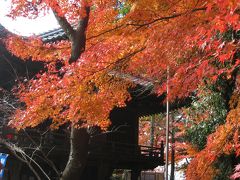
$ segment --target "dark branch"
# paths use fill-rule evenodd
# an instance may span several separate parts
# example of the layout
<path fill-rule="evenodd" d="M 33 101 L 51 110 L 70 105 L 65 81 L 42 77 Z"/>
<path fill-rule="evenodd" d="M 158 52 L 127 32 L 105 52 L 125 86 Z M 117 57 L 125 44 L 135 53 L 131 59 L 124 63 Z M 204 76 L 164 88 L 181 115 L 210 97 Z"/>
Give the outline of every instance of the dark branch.
<path fill-rule="evenodd" d="M 66 35 L 67 35 L 70 40 L 73 38 L 74 30 L 72 26 L 70 24 L 65 17 L 62 16 L 62 17 L 59 16 L 56 11 L 53 11 L 54 14 L 56 19 L 57 19 L 58 22 L 61 27 L 64 31 Z"/>
<path fill-rule="evenodd" d="M 70 39 L 71 41 L 71 57 L 69 61 L 70 65 L 72 62 L 76 62 L 77 60 L 85 50 L 86 40 L 86 32 L 88 24 L 90 11 L 90 7 L 88 6 L 85 7 L 86 15 L 84 18 L 80 19 L 78 23 L 77 28 L 74 32 L 72 39 Z"/>
<path fill-rule="evenodd" d="M 123 24 L 119 26 L 117 26 L 111 29 L 109 29 L 96 35 L 94 35 L 86 39 L 89 40 L 95 38 L 96 38 L 103 35 L 119 29 L 122 28 L 126 27 L 127 26 L 137 26 L 138 28 L 138 29 L 142 27 L 147 26 L 151 24 L 155 23 L 159 21 L 163 21 L 171 19 L 185 15 L 189 13 L 193 13 L 194 12 L 206 10 L 206 7 L 201 7 L 203 8 L 197 8 L 193 9 L 190 11 L 189 11 L 182 13 L 178 13 L 170 16 L 160 17 L 149 22 L 141 24 L 133 23 Z"/>
<path fill-rule="evenodd" d="M 161 17 L 153 20 L 149 22 L 141 24 L 137 24 L 131 23 L 127 25 L 142 27 L 147 26 L 156 22 L 161 21 L 172 19 L 178 17 L 185 15 L 189 13 L 193 13 L 194 12 L 206 10 L 206 7 L 202 7 L 202 8 L 191 9 L 193 10 L 189 11 L 181 13 L 177 13 L 170 16 Z"/>
<path fill-rule="evenodd" d="M 64 31 L 67 36 L 71 42 L 71 56 L 69 60 L 69 64 L 70 63 L 77 61 L 77 60 L 85 49 L 86 41 L 86 30 L 88 25 L 90 9 L 90 6 L 85 6 L 86 15 L 78 21 L 77 28 L 75 31 L 74 29 L 64 16 L 59 16 L 57 12 L 54 10 L 53 10 L 55 17 L 57 20 L 59 24 Z M 58 8 L 60 9 L 60 7 L 58 4 Z"/>
<path fill-rule="evenodd" d="M 85 6 L 86 16 L 85 17 L 79 20 L 76 31 L 79 33 L 85 33 L 86 28 L 87 28 L 89 17 L 90 12 L 90 8 L 88 5 L 86 8 Z"/>
<path fill-rule="evenodd" d="M 95 38 L 96 38 L 103 35 L 111 32 L 115 30 L 117 30 L 123 27 L 125 27 L 127 26 L 123 24 L 119 26 L 117 26 L 114 28 L 107 30 L 96 35 L 94 35 L 86 39 L 89 40 Z"/>

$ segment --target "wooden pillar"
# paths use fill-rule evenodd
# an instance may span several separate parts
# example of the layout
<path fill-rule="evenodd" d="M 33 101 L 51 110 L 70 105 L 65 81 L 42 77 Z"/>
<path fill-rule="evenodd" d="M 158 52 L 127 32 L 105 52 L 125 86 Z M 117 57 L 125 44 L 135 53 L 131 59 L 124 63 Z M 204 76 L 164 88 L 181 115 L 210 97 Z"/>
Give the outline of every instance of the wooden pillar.
<path fill-rule="evenodd" d="M 139 175 L 140 177 L 141 171 L 142 170 L 135 169 L 134 168 L 131 172 L 131 180 L 138 180 Z"/>
<path fill-rule="evenodd" d="M 164 164 L 164 144 L 162 139 L 160 149 L 161 152 L 160 153 L 161 164 Z"/>
<path fill-rule="evenodd" d="M 155 118 L 153 114 L 152 116 L 150 116 L 151 121 L 150 122 L 150 145 L 153 151 L 154 141 L 154 134 L 155 122 Z"/>
<path fill-rule="evenodd" d="M 111 175 L 112 175 L 112 171 L 113 171 L 109 164 L 103 163 L 101 163 L 98 169 L 98 180 L 109 180 Z"/>

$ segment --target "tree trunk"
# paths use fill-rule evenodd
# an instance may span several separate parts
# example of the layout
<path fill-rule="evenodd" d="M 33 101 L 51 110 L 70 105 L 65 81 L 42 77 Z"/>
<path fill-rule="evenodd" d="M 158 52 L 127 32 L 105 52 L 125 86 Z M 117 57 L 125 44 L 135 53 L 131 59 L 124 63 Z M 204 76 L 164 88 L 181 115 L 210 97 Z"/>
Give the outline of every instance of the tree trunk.
<path fill-rule="evenodd" d="M 172 132 L 171 133 L 171 169 L 170 176 L 170 180 L 174 180 L 175 178 L 175 133 L 174 120 L 174 116 L 172 116 L 171 119 Z"/>
<path fill-rule="evenodd" d="M 174 179 L 175 173 L 175 145 L 173 144 L 175 144 L 174 129 L 173 127 L 172 134 L 172 140 L 171 155 L 171 167 L 170 180 L 174 180 L 175 178 Z"/>
<path fill-rule="evenodd" d="M 81 178 L 82 173 L 85 167 L 87 162 L 88 150 L 88 145 L 90 137 L 88 133 L 86 128 L 83 128 L 77 129 L 73 127 L 71 128 L 70 145 L 70 150 L 69 159 L 67 164 L 60 179 L 61 180 L 80 180 Z M 90 11 L 90 6 L 87 5 L 83 8 L 85 8 L 86 14 L 85 16 L 79 19 L 76 30 L 74 29 L 64 16 L 59 16 L 57 12 L 53 10 L 55 16 L 62 29 L 63 29 L 65 33 L 68 37 L 71 43 L 71 56 L 69 60 L 69 63 L 76 62 L 77 60 L 85 50 L 86 40 L 86 32 L 88 24 Z"/>
<path fill-rule="evenodd" d="M 88 145 L 90 137 L 88 133 L 86 128 L 83 128 L 77 129 L 73 127 L 71 128 L 70 143 L 70 150 L 69 159 L 67 164 L 60 179 L 61 180 L 81 180 L 81 176 L 83 171 L 85 167 L 87 162 L 88 152 Z"/>
<path fill-rule="evenodd" d="M 154 132 L 155 122 L 155 118 L 152 114 L 151 119 L 151 120 L 150 124 L 151 122 L 150 127 L 150 145 L 153 152 L 154 140 Z"/>

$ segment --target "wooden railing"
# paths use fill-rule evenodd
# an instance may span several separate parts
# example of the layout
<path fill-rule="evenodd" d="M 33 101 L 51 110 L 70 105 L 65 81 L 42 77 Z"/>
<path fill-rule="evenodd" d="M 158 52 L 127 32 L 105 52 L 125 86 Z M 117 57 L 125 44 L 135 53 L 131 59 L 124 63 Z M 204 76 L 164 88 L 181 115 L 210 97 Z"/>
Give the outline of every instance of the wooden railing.
<path fill-rule="evenodd" d="M 162 140 L 160 147 L 160 148 L 148 146 L 139 146 L 141 149 L 141 154 L 145 156 L 152 157 L 163 157 L 164 155 L 164 145 Z"/>
<path fill-rule="evenodd" d="M 136 145 L 124 143 L 115 142 L 111 141 L 106 141 L 108 142 L 100 142 L 90 143 L 90 153 L 94 155 L 102 156 L 106 156 L 110 157 L 112 155 L 117 156 L 119 156 L 115 158 L 120 158 L 123 156 L 131 158 L 132 157 L 137 158 L 146 157 L 151 157 L 158 158 L 163 160 L 164 150 L 164 146 L 162 141 L 161 146 L 160 148 L 147 146 Z"/>
<path fill-rule="evenodd" d="M 110 161 L 114 160 L 123 161 L 158 161 L 163 163 L 164 159 L 164 146 L 162 141 L 160 148 L 147 146 L 137 145 L 106 140 L 98 141 L 100 140 L 93 139 L 93 141 L 90 141 L 89 148 L 89 157 L 93 159 L 93 160 L 98 159 L 106 159 Z M 60 153 L 68 153 L 69 149 L 70 148 L 65 145 L 70 143 L 69 142 L 67 134 L 61 133 L 48 132 L 44 134 L 40 132 L 34 130 L 30 130 L 26 132 L 15 133 L 15 132 L 10 130 L 9 132 L 5 131 L 1 136 L 11 135 L 11 139 L 8 140 L 18 144 L 23 147 L 34 150 L 34 148 L 41 144 L 42 148 L 46 149 L 50 149 L 53 147 L 58 149 Z"/>

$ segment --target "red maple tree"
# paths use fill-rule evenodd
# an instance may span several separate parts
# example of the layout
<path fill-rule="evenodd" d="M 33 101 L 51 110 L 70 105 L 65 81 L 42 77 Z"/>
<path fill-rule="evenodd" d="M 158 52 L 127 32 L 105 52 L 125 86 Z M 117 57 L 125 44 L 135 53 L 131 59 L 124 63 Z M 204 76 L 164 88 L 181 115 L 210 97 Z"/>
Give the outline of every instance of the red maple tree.
<path fill-rule="evenodd" d="M 19 97 L 26 105 L 26 109 L 19 109 L 10 123 L 18 128 L 34 127 L 48 119 L 52 119 L 52 128 L 56 128 L 69 121 L 72 125 L 72 147 L 74 152 L 74 139 L 81 138 L 82 146 L 81 152 L 86 152 L 86 142 L 89 137 L 85 127 L 95 125 L 105 128 L 109 125 L 109 113 L 114 107 L 125 106 L 125 102 L 130 99 L 128 88 L 132 86 L 132 83 L 111 74 L 115 72 L 123 74 L 130 74 L 153 82 L 155 91 L 159 96 L 166 91 L 166 68 L 170 68 L 169 79 L 170 92 L 169 99 L 173 102 L 177 99 L 187 97 L 196 90 L 199 85 L 207 83 L 214 83 L 219 77 L 223 77 L 231 81 L 235 81 L 240 62 L 239 57 L 239 39 L 236 38 L 236 34 L 239 29 L 239 2 L 235 0 L 173 0 L 169 1 L 163 0 L 136 0 L 123 1 L 124 8 L 129 7 L 128 14 L 120 14 L 121 7 L 116 7 L 116 1 L 106 0 L 57 0 L 51 1 L 47 0 L 35 1 L 13 0 L 10 16 L 15 17 L 20 16 L 37 17 L 39 12 L 52 10 L 55 16 L 68 38 L 69 39 L 58 42 L 44 43 L 38 38 L 33 37 L 26 39 L 16 36 L 7 37 L 6 45 L 11 52 L 21 58 L 45 62 L 48 70 L 26 84 L 20 86 Z M 228 131 L 235 134 L 240 132 L 231 129 L 239 125 L 239 108 L 233 108 L 228 115 L 226 124 L 216 131 L 216 138 L 209 137 L 209 143 L 206 151 L 196 155 L 203 158 L 211 164 L 216 155 L 207 151 L 212 148 L 223 148 L 219 143 L 226 133 L 221 133 L 226 126 Z M 70 153 L 70 157 L 78 161 L 70 160 L 63 174 L 62 179 L 75 179 L 81 171 L 73 172 L 74 163 L 87 161 L 84 155 L 77 157 Z M 194 179 L 200 174 L 207 174 L 208 170 L 204 171 L 202 167 L 206 165 L 197 157 L 189 167 L 187 174 L 188 179 Z M 60 62 L 64 65 L 59 71 L 55 64 Z M 233 36 L 227 41 L 225 36 L 228 32 Z"/>

